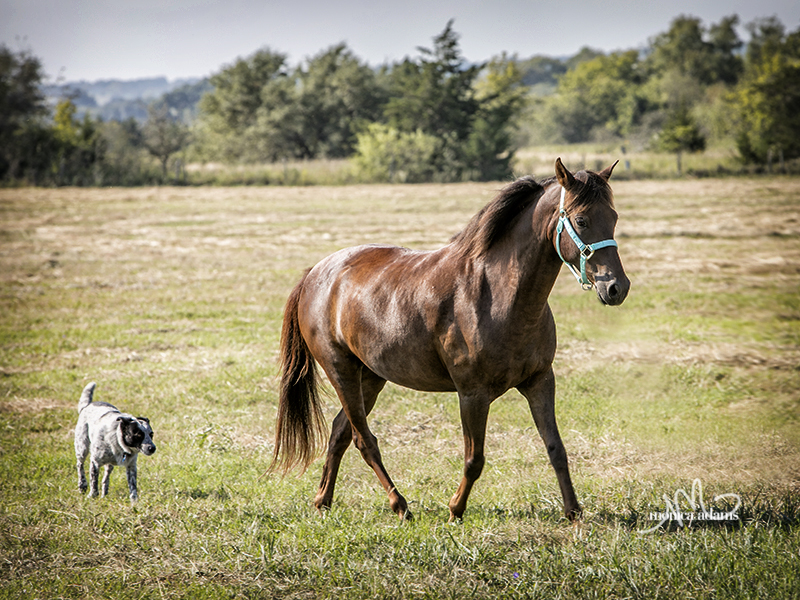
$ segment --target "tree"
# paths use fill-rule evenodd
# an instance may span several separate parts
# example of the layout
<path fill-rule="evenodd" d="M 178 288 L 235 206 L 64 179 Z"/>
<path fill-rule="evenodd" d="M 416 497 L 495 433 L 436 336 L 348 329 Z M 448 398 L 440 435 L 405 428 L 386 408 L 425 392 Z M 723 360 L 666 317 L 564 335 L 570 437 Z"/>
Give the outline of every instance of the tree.
<path fill-rule="evenodd" d="M 650 51 L 646 61 L 648 67 L 654 75 L 676 69 L 679 73 L 696 78 L 703 86 L 719 82 L 735 84 L 742 70 L 742 62 L 737 52 L 742 44 L 735 30 L 739 18 L 735 15 L 724 18 L 708 30 L 703 26 L 701 20 L 695 17 L 679 16 L 671 24 L 669 30 L 653 38 L 650 43 Z"/>
<path fill-rule="evenodd" d="M 295 77 L 298 82 L 298 94 L 295 102 L 301 116 L 299 133 L 307 156 L 342 157 L 351 155 L 355 143 L 356 129 L 362 124 L 377 120 L 381 114 L 385 97 L 377 83 L 374 71 L 355 57 L 345 44 L 338 44 L 320 53 L 309 60 L 306 67 L 297 69 Z"/>
<path fill-rule="evenodd" d="M 99 124 L 86 113 L 81 120 L 76 118 L 77 108 L 71 98 L 64 98 L 56 106 L 51 131 L 55 141 L 55 151 L 51 159 L 51 170 L 55 185 L 90 185 L 99 183 L 102 178 L 102 167 L 105 151 L 105 141 L 99 130 Z"/>
<path fill-rule="evenodd" d="M 498 57 L 486 64 L 469 65 L 462 57 L 452 19 L 434 40 L 433 48 L 418 48 L 421 56 L 416 60 L 407 59 L 393 66 L 388 76 L 390 96 L 384 111 L 385 120 L 392 129 L 409 134 L 420 132 L 439 140 L 437 156 L 433 157 L 435 172 L 434 178 L 448 181 L 466 179 L 502 179 L 510 176 L 510 164 L 513 157 L 512 137 L 513 123 L 523 106 L 522 75 L 516 60 L 505 56 Z"/>
<path fill-rule="evenodd" d="M 642 89 L 644 76 L 636 50 L 599 56 L 581 63 L 573 70 L 569 71 L 561 78 L 554 102 L 552 117 L 556 122 L 565 141 L 570 143 L 587 141 L 593 137 L 604 133 L 619 136 L 626 136 L 638 122 L 647 105 Z"/>
<path fill-rule="evenodd" d="M 149 106 L 148 119 L 143 128 L 143 144 L 150 154 L 160 161 L 162 168 L 162 177 L 165 182 L 167 178 L 167 165 L 170 157 L 184 148 L 188 142 L 189 134 L 187 127 L 171 117 L 168 108 L 162 104 Z"/>
<path fill-rule="evenodd" d="M 522 75 L 515 60 L 504 55 L 491 59 L 486 68 L 483 77 L 475 85 L 478 108 L 475 119 L 464 149 L 465 163 L 468 170 L 472 171 L 472 178 L 483 181 L 508 179 L 511 175 L 511 164 L 514 157 L 514 145 L 512 140 L 516 123 L 516 118 L 522 110 L 525 100 L 524 91 L 521 83 Z"/>
<path fill-rule="evenodd" d="M 463 158 L 463 145 L 469 137 L 479 108 L 479 103 L 475 96 L 474 83 L 484 65 L 466 65 L 458 45 L 458 35 L 453 29 L 452 19 L 440 34 L 434 38 L 434 49 L 420 47 L 421 58 L 416 62 L 408 59 L 393 67 L 389 78 L 390 97 L 384 112 L 388 124 L 400 131 L 407 132 L 421 131 L 442 141 L 437 170 L 450 179 L 459 179 L 464 170 Z"/>
<path fill-rule="evenodd" d="M 240 58 L 232 65 L 209 78 L 214 89 L 202 97 L 200 103 L 200 117 L 197 129 L 203 153 L 218 160 L 235 161 L 257 161 L 271 158 L 264 150 L 258 127 L 259 113 L 264 105 L 285 106 L 292 93 L 292 82 L 288 81 L 287 56 L 268 49 L 260 50 L 246 58 Z M 276 83 L 281 93 L 276 95 Z"/>
<path fill-rule="evenodd" d="M 735 103 L 741 123 L 737 137 L 737 145 L 742 158 L 748 162 L 768 164 L 775 158 L 782 160 L 800 156 L 800 28 L 787 36 L 781 24 L 775 18 L 756 21 L 748 25 L 752 38 L 747 50 L 745 73 L 735 95 Z"/>
<path fill-rule="evenodd" d="M 40 60 L 24 50 L 15 54 L 4 45 L 0 45 L 0 179 L 7 177 L 13 178 L 22 176 L 26 165 L 41 159 L 41 155 L 36 156 L 36 148 L 43 149 L 42 144 L 49 145 L 49 141 L 45 144 L 46 130 L 38 120 L 46 111 L 43 94 L 40 89 L 43 76 Z"/>
<path fill-rule="evenodd" d="M 676 154 L 678 175 L 682 174 L 682 153 L 687 152 L 696 152 L 704 150 L 706 146 L 706 140 L 699 128 L 692 118 L 688 108 L 684 105 L 678 107 L 672 112 L 657 139 L 657 144 L 662 150 Z"/>
<path fill-rule="evenodd" d="M 362 124 L 377 119 L 382 112 L 383 96 L 374 71 L 355 57 L 345 44 L 338 44 L 320 53 L 294 69 L 288 69 L 285 55 L 263 50 L 246 59 L 241 59 L 210 79 L 215 90 L 205 95 L 201 105 L 201 120 L 198 128 L 208 154 L 219 156 L 226 160 L 253 161 L 272 161 L 288 158 L 340 157 L 352 154 L 356 131 Z"/>

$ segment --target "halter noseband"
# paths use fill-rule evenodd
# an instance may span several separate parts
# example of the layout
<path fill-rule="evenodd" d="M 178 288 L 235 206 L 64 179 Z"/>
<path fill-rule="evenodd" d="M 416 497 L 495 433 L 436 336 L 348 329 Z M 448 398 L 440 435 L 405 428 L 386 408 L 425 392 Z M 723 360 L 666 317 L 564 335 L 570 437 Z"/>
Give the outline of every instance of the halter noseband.
<path fill-rule="evenodd" d="M 564 204 L 566 190 L 562 185 L 559 209 L 559 216 L 555 246 L 559 257 L 564 262 L 580 284 L 583 289 L 587 291 L 592 289 L 593 285 L 588 279 L 586 272 L 586 261 L 591 258 L 596 250 L 606 247 L 618 247 L 617 241 L 609 239 L 591 244 L 586 244 L 582 241 L 573 227 L 565 211 Z M 560 238 L 561 232 L 565 229 L 578 248 L 580 255 L 580 272 L 570 263 L 563 256 L 560 249 Z"/>

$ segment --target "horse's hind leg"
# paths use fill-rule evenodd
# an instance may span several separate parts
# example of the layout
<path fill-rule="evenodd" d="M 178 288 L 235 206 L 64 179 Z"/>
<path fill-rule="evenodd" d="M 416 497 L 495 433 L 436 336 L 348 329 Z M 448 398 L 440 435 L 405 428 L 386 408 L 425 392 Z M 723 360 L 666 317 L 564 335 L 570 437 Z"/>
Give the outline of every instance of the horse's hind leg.
<path fill-rule="evenodd" d="M 334 489 L 339 468 L 343 455 L 349 446 L 352 438 L 352 429 L 345 413 L 342 409 L 334 419 L 328 446 L 327 454 L 318 491 L 314 499 L 314 504 L 319 511 L 330 508 L 333 498 Z"/>
<path fill-rule="evenodd" d="M 555 396 L 555 379 L 551 368 L 547 370 L 531 378 L 518 388 L 528 401 L 531 412 L 540 435 L 545 444 L 552 465 L 555 471 L 562 495 L 565 515 L 571 520 L 578 518 L 582 512 L 576 497 L 570 477 L 566 452 L 557 427 L 554 408 Z"/>
<path fill-rule="evenodd" d="M 336 390 L 343 407 L 343 412 L 349 422 L 352 438 L 365 461 L 373 470 L 389 496 L 390 508 L 403 519 L 410 520 L 412 517 L 405 499 L 396 489 L 383 464 L 376 438 L 369 429 L 366 418 L 374 406 L 378 394 L 385 384 L 385 380 L 379 378 L 360 363 L 351 362 L 345 367 L 340 362 L 335 373 L 328 372 L 330 381 Z M 344 442 L 344 436 L 348 428 L 343 423 L 338 414 L 334 422 L 328 454 L 319 491 L 316 500 L 331 502 L 336 475 L 342 457 L 349 444 Z M 324 502 L 320 502 L 317 506 L 324 506 Z"/>
<path fill-rule="evenodd" d="M 318 492 L 313 502 L 319 511 L 331 507 L 339 467 L 344 454 L 353 438 L 353 430 L 343 409 L 338 414 L 333 422 L 326 459 Z M 361 395 L 367 416 L 371 411 L 379 394 L 386 382 L 364 367 L 361 371 Z"/>

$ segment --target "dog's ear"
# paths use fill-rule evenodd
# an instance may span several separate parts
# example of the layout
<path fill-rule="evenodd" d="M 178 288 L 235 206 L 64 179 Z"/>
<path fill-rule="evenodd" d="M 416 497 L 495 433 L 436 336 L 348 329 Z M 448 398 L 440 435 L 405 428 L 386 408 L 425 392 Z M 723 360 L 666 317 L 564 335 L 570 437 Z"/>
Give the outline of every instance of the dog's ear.
<path fill-rule="evenodd" d="M 122 422 L 124 426 L 125 425 L 129 425 L 129 424 L 134 422 L 135 421 L 132 417 L 121 416 L 116 419 L 117 422 Z"/>

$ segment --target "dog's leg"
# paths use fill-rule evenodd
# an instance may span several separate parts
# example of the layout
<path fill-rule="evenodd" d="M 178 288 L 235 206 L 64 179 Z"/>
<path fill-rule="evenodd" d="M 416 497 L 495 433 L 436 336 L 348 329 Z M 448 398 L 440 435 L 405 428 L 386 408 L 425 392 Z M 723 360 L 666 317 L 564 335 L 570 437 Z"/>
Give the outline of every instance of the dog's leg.
<path fill-rule="evenodd" d="M 90 465 L 90 488 L 89 497 L 98 497 L 98 482 L 99 472 L 100 466 L 93 460 L 91 460 Z"/>
<path fill-rule="evenodd" d="M 88 485 L 85 474 L 84 462 L 86 457 L 77 456 L 78 485 L 80 493 L 85 493 L 88 488 Z"/>
<path fill-rule="evenodd" d="M 84 462 L 80 458 L 77 462 L 78 480 L 78 485 L 80 493 L 85 493 L 88 488 L 88 484 L 85 475 Z"/>
<path fill-rule="evenodd" d="M 75 434 L 75 439 L 74 444 L 76 456 L 76 462 L 78 477 L 78 486 L 81 493 L 86 492 L 88 486 L 85 474 L 84 464 L 89 452 L 88 435 L 85 430 L 85 427 L 81 428 L 80 424 L 76 427 Z"/>
<path fill-rule="evenodd" d="M 113 469 L 113 465 L 109 464 L 105 466 L 105 471 L 102 484 L 102 495 L 103 497 L 107 496 L 109 488 L 110 476 Z"/>
<path fill-rule="evenodd" d="M 137 467 L 135 461 L 127 467 L 127 477 L 130 496 L 131 503 L 138 501 L 137 476 Z"/>

